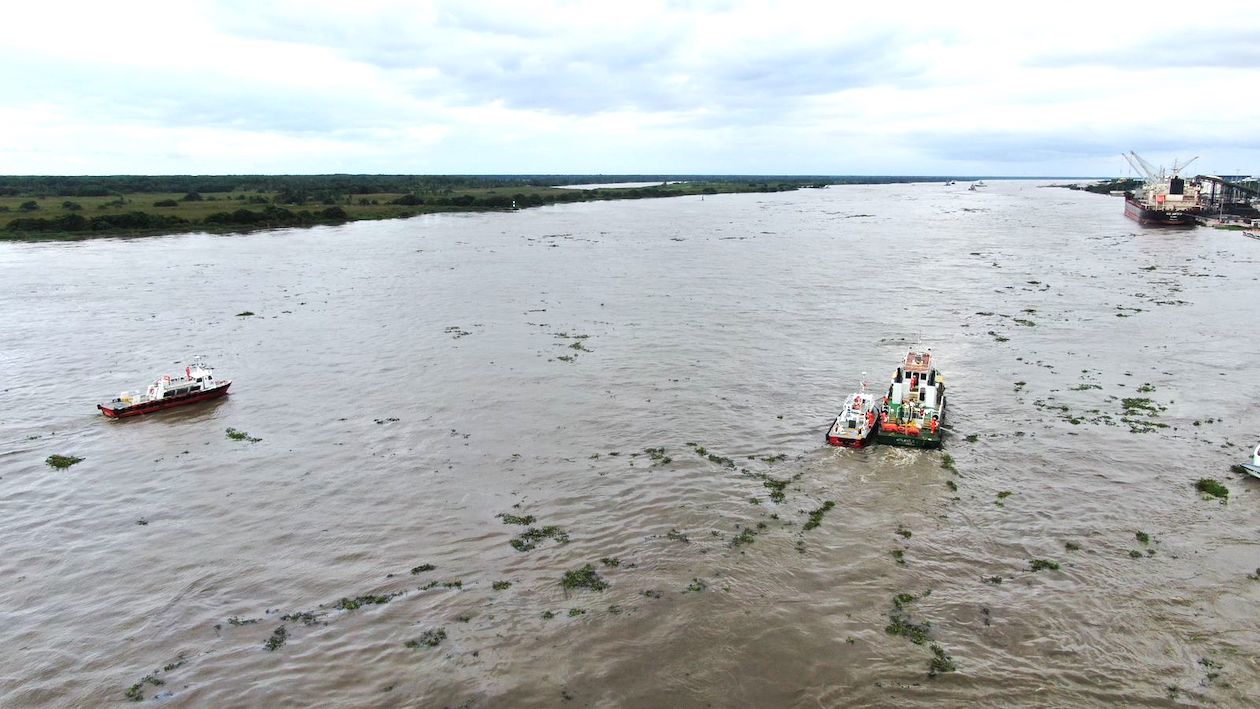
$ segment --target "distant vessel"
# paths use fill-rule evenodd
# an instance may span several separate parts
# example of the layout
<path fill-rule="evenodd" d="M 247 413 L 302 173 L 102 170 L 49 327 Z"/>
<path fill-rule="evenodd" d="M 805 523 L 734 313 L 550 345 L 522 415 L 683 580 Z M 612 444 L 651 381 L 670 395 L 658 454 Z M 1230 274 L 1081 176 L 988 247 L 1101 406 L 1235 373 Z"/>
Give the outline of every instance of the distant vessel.
<path fill-rule="evenodd" d="M 910 350 L 894 374 L 879 416 L 880 421 L 876 435 L 877 442 L 889 444 L 933 448 L 941 446 L 942 434 L 940 427 L 944 421 L 946 397 L 943 377 L 934 366 L 930 350 L 920 353 Z"/>
<path fill-rule="evenodd" d="M 876 423 L 879 411 L 879 405 L 875 395 L 866 391 L 864 380 L 858 391 L 849 395 L 842 410 L 827 433 L 826 440 L 828 444 L 843 447 L 861 448 L 869 443 L 876 429 Z"/>
<path fill-rule="evenodd" d="M 97 408 L 107 417 L 114 418 L 130 417 L 190 404 L 227 395 L 232 380 L 216 380 L 208 367 L 197 361 L 185 368 L 185 377 L 173 378 L 169 375 L 161 376 L 148 386 L 144 394 L 124 392 L 107 404 L 98 404 Z"/>
<path fill-rule="evenodd" d="M 1125 193 L 1125 215 L 1144 226 L 1175 227 L 1191 227 L 1197 225 L 1196 217 L 1202 210 L 1198 183 L 1181 178 L 1178 173 L 1190 165 L 1197 157 L 1179 165 L 1176 161 L 1169 173 L 1162 168 L 1157 169 L 1134 152 L 1124 155 L 1132 167 L 1146 176 L 1145 182 L 1134 191 Z"/>

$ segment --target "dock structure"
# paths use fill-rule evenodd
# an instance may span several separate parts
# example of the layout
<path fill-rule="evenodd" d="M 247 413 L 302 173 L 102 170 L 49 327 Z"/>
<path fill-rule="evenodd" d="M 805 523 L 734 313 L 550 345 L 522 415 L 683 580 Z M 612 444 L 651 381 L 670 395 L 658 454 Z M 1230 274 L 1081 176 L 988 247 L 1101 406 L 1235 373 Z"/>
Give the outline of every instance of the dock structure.
<path fill-rule="evenodd" d="M 1255 177 L 1239 176 L 1230 176 L 1198 175 L 1194 179 L 1207 189 L 1200 190 L 1201 210 L 1201 221 L 1219 224 L 1224 223 L 1234 223 L 1253 226 L 1260 225 L 1260 182 Z"/>

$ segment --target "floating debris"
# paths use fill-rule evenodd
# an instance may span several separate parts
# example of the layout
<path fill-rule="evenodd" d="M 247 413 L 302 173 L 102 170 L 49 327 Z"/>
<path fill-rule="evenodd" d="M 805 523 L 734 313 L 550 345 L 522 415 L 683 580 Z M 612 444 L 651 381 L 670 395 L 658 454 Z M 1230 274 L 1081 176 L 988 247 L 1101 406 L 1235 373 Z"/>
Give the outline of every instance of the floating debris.
<path fill-rule="evenodd" d="M 693 592 L 702 592 L 708 589 L 707 583 L 702 580 L 693 577 L 692 581 L 688 586 L 684 593 Z"/>
<path fill-rule="evenodd" d="M 512 583 L 509 581 L 496 581 L 492 583 L 492 589 L 496 591 L 505 590 L 511 587 Z"/>
<path fill-rule="evenodd" d="M 48 456 L 45 462 L 51 467 L 58 469 L 64 469 L 83 461 L 84 458 L 73 456 L 66 456 L 55 454 Z"/>
<path fill-rule="evenodd" d="M 1228 489 L 1217 480 L 1209 478 L 1202 478 L 1195 483 L 1195 488 L 1207 499 L 1215 497 L 1227 502 L 1229 494 Z"/>
<path fill-rule="evenodd" d="M 621 562 L 619 558 L 613 557 L 605 557 L 600 559 L 601 563 L 607 567 L 615 568 L 620 566 Z"/>
<path fill-rule="evenodd" d="M 430 563 L 426 563 L 414 567 L 409 571 L 413 575 L 418 575 L 418 574 L 434 570 L 436 569 L 436 566 Z"/>
<path fill-rule="evenodd" d="M 285 614 L 280 617 L 281 621 L 296 622 L 300 622 L 304 625 L 309 626 L 314 625 L 319 622 L 319 615 L 311 611 L 302 611 L 294 613 Z"/>
<path fill-rule="evenodd" d="M 921 596 L 917 596 L 907 593 L 896 594 L 893 599 L 893 609 L 889 614 L 890 623 L 885 628 L 886 633 L 905 637 L 915 644 L 922 645 L 929 637 L 931 626 L 930 622 L 917 623 L 913 622 L 906 609 L 909 604 L 929 595 L 930 590 Z"/>
<path fill-rule="evenodd" d="M 415 649 L 421 647 L 437 647 L 447 638 L 447 634 L 444 628 L 426 630 L 419 638 L 407 641 L 403 644 L 410 649 Z"/>
<path fill-rule="evenodd" d="M 824 502 L 822 506 L 810 512 L 808 521 L 803 526 L 803 530 L 807 531 L 818 527 L 821 523 L 824 514 L 836 506 L 833 501 L 828 500 Z"/>
<path fill-rule="evenodd" d="M 644 453 L 648 454 L 652 461 L 654 466 L 661 466 L 666 465 L 672 462 L 672 458 L 666 455 L 666 449 L 662 447 L 653 448 L 649 447 L 644 449 Z"/>
<path fill-rule="evenodd" d="M 567 544 L 570 540 L 569 536 L 557 526 L 550 525 L 539 528 L 529 528 L 508 542 L 515 550 L 522 552 L 529 551 L 537 547 L 539 543 L 549 538 L 560 544 Z"/>
<path fill-rule="evenodd" d="M 267 651 L 274 651 L 284 645 L 287 640 L 287 629 L 285 625 L 281 625 L 274 630 L 272 635 L 265 641 L 264 646 Z"/>
<path fill-rule="evenodd" d="M 247 310 L 236 314 L 236 317 L 245 317 L 254 316 L 255 313 Z"/>
<path fill-rule="evenodd" d="M 143 700 L 143 685 L 147 683 L 156 686 L 161 686 L 166 683 L 162 680 L 151 675 L 146 676 L 126 690 L 124 694 L 125 698 L 131 701 L 138 702 Z"/>
<path fill-rule="evenodd" d="M 933 644 L 929 647 L 933 653 L 933 658 L 930 660 L 928 678 L 934 678 L 940 674 L 956 671 L 956 666 L 951 657 L 938 645 Z"/>
<path fill-rule="evenodd" d="M 396 593 L 381 595 L 362 595 L 352 599 L 344 597 L 339 600 L 333 607 L 340 610 L 354 610 L 366 605 L 381 605 L 389 603 L 396 596 L 401 595 L 401 591 Z"/>
<path fill-rule="evenodd" d="M 226 430 L 226 435 L 229 439 L 236 440 L 245 440 L 254 443 L 259 442 L 263 439 L 257 437 L 253 437 L 244 431 L 240 431 L 229 426 Z"/>
<path fill-rule="evenodd" d="M 566 572 L 561 580 L 561 585 L 566 591 L 575 589 L 584 588 L 597 591 L 602 591 L 610 586 L 599 576 L 591 564 L 586 564 L 579 570 Z"/>
<path fill-rule="evenodd" d="M 690 543 L 690 540 L 687 535 L 673 528 L 672 527 L 666 535 L 666 538 L 684 543 Z"/>

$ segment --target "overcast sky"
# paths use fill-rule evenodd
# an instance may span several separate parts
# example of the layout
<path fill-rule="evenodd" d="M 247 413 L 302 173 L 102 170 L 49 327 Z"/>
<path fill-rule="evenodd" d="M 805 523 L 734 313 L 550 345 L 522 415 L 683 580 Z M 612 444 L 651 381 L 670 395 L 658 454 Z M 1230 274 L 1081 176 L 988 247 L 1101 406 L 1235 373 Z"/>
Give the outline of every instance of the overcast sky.
<path fill-rule="evenodd" d="M 1129 171 L 1119 154 L 1132 148 L 1157 165 L 1201 155 L 1192 172 L 1260 173 L 1260 2 L 1089 2 L 746 2 L 717 0 L 546 2 L 338 0 L 204 0 L 200 2 L 70 2 L 44 0 L 5 4 L 0 39 L 0 174 L 421 173 L 596 173 L 1122 175 Z"/>

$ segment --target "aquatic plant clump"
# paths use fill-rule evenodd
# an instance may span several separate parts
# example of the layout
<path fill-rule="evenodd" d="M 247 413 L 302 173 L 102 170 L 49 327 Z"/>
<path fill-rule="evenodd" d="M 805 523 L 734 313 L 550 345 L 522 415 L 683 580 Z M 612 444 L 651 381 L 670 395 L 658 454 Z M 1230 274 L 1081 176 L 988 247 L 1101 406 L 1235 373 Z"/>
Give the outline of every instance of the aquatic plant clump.
<path fill-rule="evenodd" d="M 229 426 L 226 430 L 226 435 L 229 439 L 236 440 L 244 440 L 253 443 L 259 442 L 263 439 L 257 437 L 253 437 L 244 431 L 240 431 Z"/>
<path fill-rule="evenodd" d="M 425 631 L 419 638 L 407 641 L 403 644 L 410 649 L 415 649 L 421 647 L 437 647 L 440 643 L 448 637 L 444 627 Z"/>
<path fill-rule="evenodd" d="M 126 690 L 124 694 L 125 698 L 131 701 L 138 702 L 143 700 L 143 687 L 146 683 L 155 686 L 161 686 L 166 683 L 162 680 L 157 678 L 152 675 L 147 675 Z"/>
<path fill-rule="evenodd" d="M 929 678 L 934 678 L 940 674 L 956 671 L 956 665 L 951 658 L 939 645 L 933 644 L 929 647 L 933 653 L 933 657 L 930 662 L 929 667 Z"/>
<path fill-rule="evenodd" d="M 267 651 L 274 651 L 284 645 L 287 639 L 287 629 L 285 625 L 281 625 L 274 630 L 272 635 L 265 641 L 264 646 Z"/>
<path fill-rule="evenodd" d="M 1223 500 L 1227 500 L 1229 495 L 1228 489 L 1217 480 L 1209 478 L 1202 478 L 1195 483 L 1195 489 L 1206 497 L 1215 497 Z"/>
<path fill-rule="evenodd" d="M 65 469 L 85 459 L 74 456 L 66 456 L 55 454 L 49 456 L 45 461 L 47 465 L 56 469 Z"/>
<path fill-rule="evenodd" d="M 600 591 L 608 588 L 609 584 L 600 577 L 591 564 L 586 564 L 580 569 L 573 571 L 566 572 L 561 580 L 561 585 L 566 591 L 583 588 L 591 590 Z"/>
<path fill-rule="evenodd" d="M 501 513 L 496 516 L 502 519 L 504 524 L 526 526 L 532 525 L 537 519 L 532 515 L 517 516 L 505 513 Z"/>
<path fill-rule="evenodd" d="M 784 490 L 791 481 L 789 480 L 779 480 L 767 477 L 763 482 L 764 487 L 770 490 L 769 496 L 772 501 L 778 503 L 782 503 L 785 499 L 785 495 Z"/>
<path fill-rule="evenodd" d="M 430 563 L 426 563 L 414 567 L 409 571 L 413 575 L 417 575 L 425 572 L 434 570 L 436 566 Z"/>
<path fill-rule="evenodd" d="M 829 500 L 824 502 L 822 506 L 810 512 L 808 521 L 803 526 L 803 530 L 810 530 L 818 527 L 821 523 L 824 514 L 835 506 L 834 502 Z"/>
<path fill-rule="evenodd" d="M 567 544 L 570 540 L 569 535 L 557 526 L 549 525 L 541 528 L 529 528 L 510 541 L 510 545 L 518 551 L 523 552 L 536 548 L 538 544 L 547 539 L 551 539 L 560 544 Z"/>
<path fill-rule="evenodd" d="M 1030 561 L 1030 571 L 1035 572 L 1043 570 L 1060 570 L 1060 565 L 1056 562 L 1043 559 L 1035 559 Z"/>
<path fill-rule="evenodd" d="M 352 599 L 344 597 L 339 600 L 333 607 L 340 610 L 354 610 L 366 605 L 381 605 L 389 603 L 395 595 L 400 595 L 398 593 L 383 595 L 362 595 Z"/>

